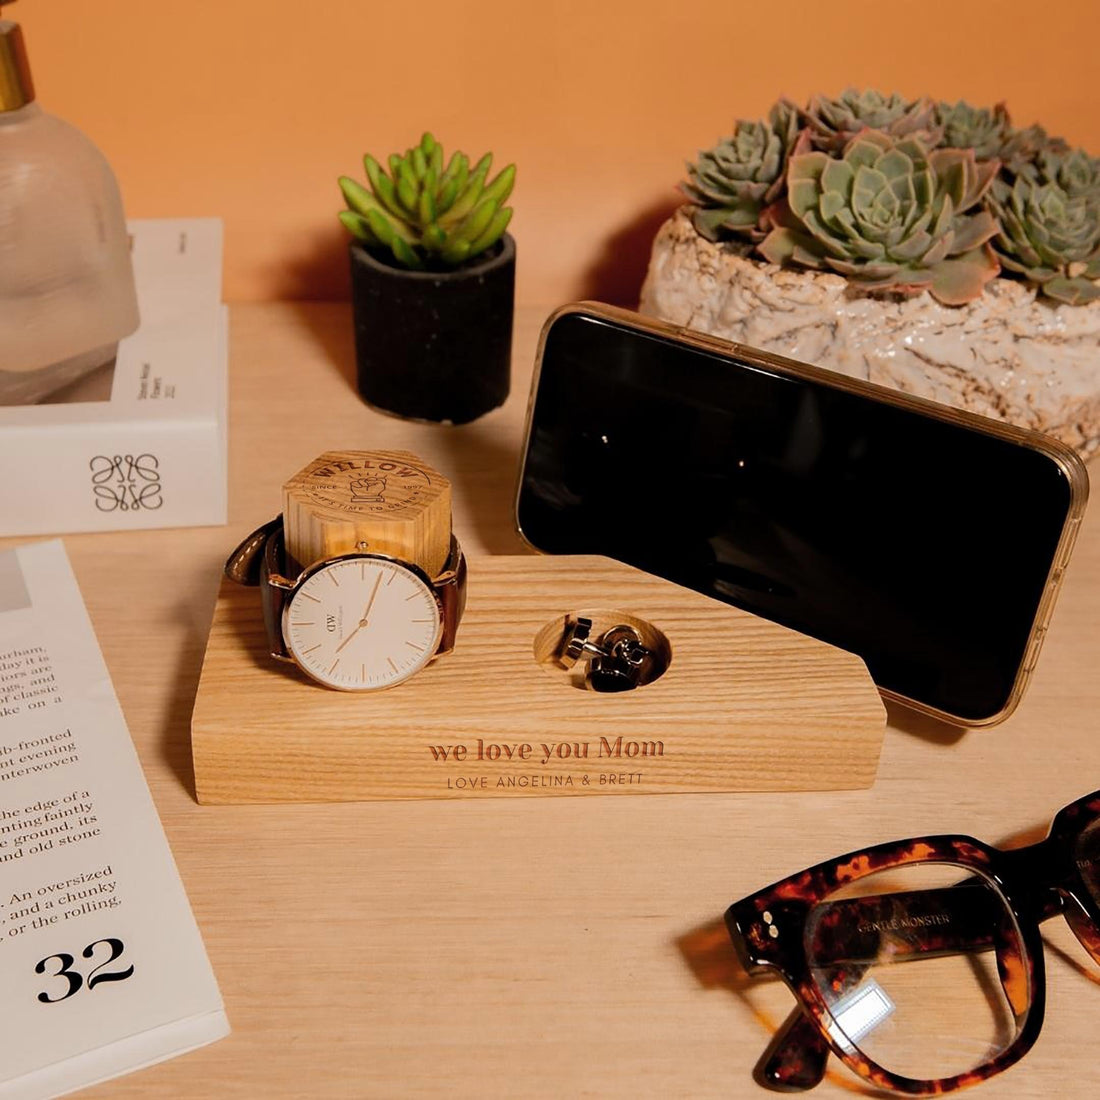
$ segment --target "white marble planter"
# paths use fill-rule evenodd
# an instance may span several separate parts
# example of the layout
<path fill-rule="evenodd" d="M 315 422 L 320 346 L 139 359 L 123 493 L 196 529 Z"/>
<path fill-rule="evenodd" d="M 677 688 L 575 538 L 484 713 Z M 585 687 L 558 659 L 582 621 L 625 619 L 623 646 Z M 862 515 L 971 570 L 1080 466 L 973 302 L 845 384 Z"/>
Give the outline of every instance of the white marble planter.
<path fill-rule="evenodd" d="M 664 320 L 1053 435 L 1088 457 L 1100 450 L 1100 302 L 1078 307 L 1047 305 L 1021 282 L 996 278 L 980 298 L 962 307 L 943 307 L 926 293 L 907 299 L 859 295 L 838 275 L 791 270 L 741 257 L 698 236 L 682 209 L 658 231 L 641 297 L 640 311 Z"/>

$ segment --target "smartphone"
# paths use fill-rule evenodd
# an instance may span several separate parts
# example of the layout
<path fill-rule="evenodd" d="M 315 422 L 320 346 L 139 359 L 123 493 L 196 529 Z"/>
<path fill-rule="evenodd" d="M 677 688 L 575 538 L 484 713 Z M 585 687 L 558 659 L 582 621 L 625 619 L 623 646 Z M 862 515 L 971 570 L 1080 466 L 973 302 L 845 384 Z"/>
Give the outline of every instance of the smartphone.
<path fill-rule="evenodd" d="M 558 309 L 542 328 L 515 506 L 519 532 L 537 551 L 610 556 L 862 656 L 882 695 L 957 725 L 992 725 L 1012 713 L 1034 665 L 1087 499 L 1088 475 L 1077 453 L 1054 439 L 841 375 L 599 304 L 583 303 Z"/>

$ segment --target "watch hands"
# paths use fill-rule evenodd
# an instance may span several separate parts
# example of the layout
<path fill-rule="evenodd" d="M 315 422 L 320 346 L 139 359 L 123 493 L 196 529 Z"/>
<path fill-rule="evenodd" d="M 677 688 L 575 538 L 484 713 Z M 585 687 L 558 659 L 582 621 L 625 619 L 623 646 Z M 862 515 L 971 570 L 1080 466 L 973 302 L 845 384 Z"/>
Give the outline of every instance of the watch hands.
<path fill-rule="evenodd" d="M 368 617 L 378 592 L 382 576 L 379 572 L 359 625 L 361 627 L 367 625 Z"/>
<path fill-rule="evenodd" d="M 368 617 L 378 592 L 382 577 L 380 573 L 376 580 L 362 616 L 354 630 L 342 641 L 335 651 L 337 655 L 355 636 L 358 632 L 368 624 Z"/>

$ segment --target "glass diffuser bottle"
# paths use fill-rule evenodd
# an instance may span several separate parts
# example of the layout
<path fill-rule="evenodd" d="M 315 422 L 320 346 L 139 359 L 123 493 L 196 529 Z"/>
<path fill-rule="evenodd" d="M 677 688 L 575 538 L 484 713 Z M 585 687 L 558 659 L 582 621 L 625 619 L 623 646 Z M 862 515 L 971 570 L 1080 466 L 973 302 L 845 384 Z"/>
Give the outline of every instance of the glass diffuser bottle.
<path fill-rule="evenodd" d="M 118 340 L 137 329 L 138 313 L 125 220 L 119 190 L 110 166 L 92 142 L 74 127 L 42 111 L 37 105 L 21 29 L 17 23 L 0 18 L 0 404 L 33 403 L 115 359 Z"/>

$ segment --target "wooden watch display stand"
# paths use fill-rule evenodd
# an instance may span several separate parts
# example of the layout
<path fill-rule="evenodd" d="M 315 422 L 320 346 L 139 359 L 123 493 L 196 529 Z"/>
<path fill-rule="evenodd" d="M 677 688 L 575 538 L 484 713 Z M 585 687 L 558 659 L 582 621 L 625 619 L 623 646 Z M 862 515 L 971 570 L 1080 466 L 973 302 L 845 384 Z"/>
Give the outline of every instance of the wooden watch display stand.
<path fill-rule="evenodd" d="M 884 706 L 860 658 L 611 560 L 597 557 L 494 556 L 469 561 L 469 596 L 454 652 L 439 658 L 414 677 L 385 691 L 354 693 L 329 690 L 270 657 L 257 591 L 222 582 L 191 721 L 197 799 L 204 803 L 234 803 L 861 788 L 874 781 L 885 723 Z M 604 695 L 585 686 L 583 666 L 567 672 L 553 657 L 571 615 L 590 617 L 597 632 L 622 621 L 638 624 L 644 641 L 667 645 L 668 667 L 655 681 L 629 691 Z"/>

